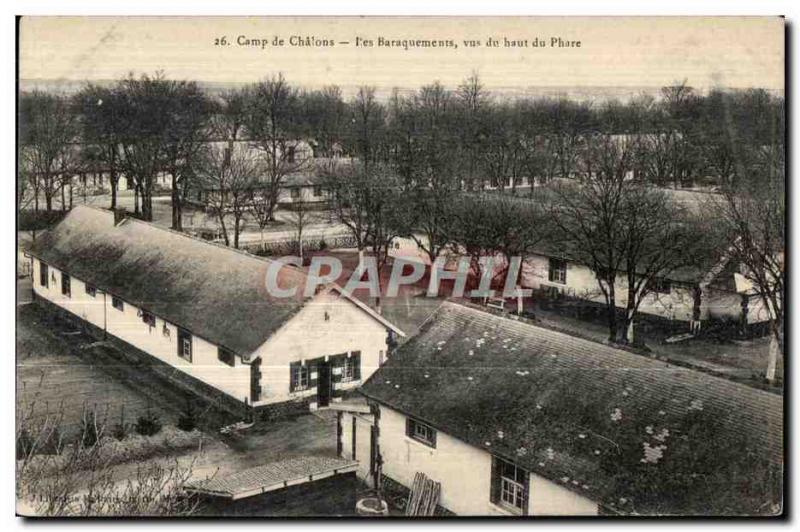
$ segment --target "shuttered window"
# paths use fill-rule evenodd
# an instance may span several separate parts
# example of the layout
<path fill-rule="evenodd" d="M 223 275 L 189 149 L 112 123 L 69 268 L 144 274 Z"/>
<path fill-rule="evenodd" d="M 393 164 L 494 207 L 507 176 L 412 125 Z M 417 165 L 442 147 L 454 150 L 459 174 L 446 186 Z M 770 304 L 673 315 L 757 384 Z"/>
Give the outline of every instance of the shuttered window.
<path fill-rule="evenodd" d="M 192 337 L 190 333 L 182 329 L 178 329 L 177 353 L 179 357 L 184 359 L 192 363 Z"/>
<path fill-rule="evenodd" d="M 308 389 L 310 385 L 310 367 L 302 365 L 300 362 L 295 362 L 290 364 L 290 392 L 300 391 Z"/>
<path fill-rule="evenodd" d="M 85 286 L 85 293 L 89 296 L 93 298 L 97 296 L 96 295 L 97 290 L 95 286 L 88 283 L 86 283 Z"/>
<path fill-rule="evenodd" d="M 156 317 L 151 313 L 146 311 L 142 311 L 142 321 L 150 327 L 155 327 L 156 325 Z"/>
<path fill-rule="evenodd" d="M 71 280 L 69 275 L 63 272 L 61 274 L 61 291 L 63 295 L 67 297 L 71 297 Z"/>
<path fill-rule="evenodd" d="M 235 354 L 230 350 L 223 347 L 218 347 L 218 360 L 231 367 L 235 366 Z"/>
<path fill-rule="evenodd" d="M 347 382 L 360 380 L 360 364 L 361 366 L 360 352 L 354 352 L 348 357 L 343 359 L 341 382 Z"/>
<path fill-rule="evenodd" d="M 490 501 L 517 514 L 527 515 L 528 511 L 529 489 L 529 476 L 528 472 L 512 463 L 497 457 L 493 457 L 492 463 Z"/>
<path fill-rule="evenodd" d="M 122 299 L 116 296 L 112 296 L 112 306 L 116 309 L 120 311 L 124 311 L 124 303 Z"/>
<path fill-rule="evenodd" d="M 410 418 L 406 418 L 406 435 L 411 438 L 431 447 L 436 447 L 436 441 L 437 431 L 431 426 Z"/>
<path fill-rule="evenodd" d="M 47 264 L 40 262 L 40 285 L 43 287 L 48 287 L 48 272 L 49 268 L 48 268 Z"/>
<path fill-rule="evenodd" d="M 567 266 L 566 261 L 552 258 L 549 261 L 548 279 L 552 282 L 562 284 L 566 284 Z"/>

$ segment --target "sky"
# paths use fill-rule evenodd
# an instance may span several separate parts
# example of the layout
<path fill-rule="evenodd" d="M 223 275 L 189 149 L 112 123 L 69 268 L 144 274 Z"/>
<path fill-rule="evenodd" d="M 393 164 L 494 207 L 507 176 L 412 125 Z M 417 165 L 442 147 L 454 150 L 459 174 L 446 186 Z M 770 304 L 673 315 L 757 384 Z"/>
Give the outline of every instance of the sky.
<path fill-rule="evenodd" d="M 759 87 L 779 91 L 784 89 L 784 19 L 773 17 L 662 18 L 558 17 L 510 18 L 474 17 L 371 18 L 349 17 L 269 18 L 261 17 L 32 17 L 20 21 L 20 80 L 111 80 L 133 73 L 164 71 L 167 77 L 212 82 L 251 82 L 280 71 L 296 85 L 316 87 L 334 83 L 341 86 L 374 85 L 381 91 L 391 87 L 414 88 L 437 80 L 452 88 L 472 72 L 477 72 L 488 88 L 523 89 L 529 87 L 658 87 L 684 80 L 696 88 L 726 87 L 733 88 Z M 407 39 L 452 40 L 458 47 L 410 49 L 378 46 L 378 38 L 389 40 Z M 329 40 L 335 43 L 332 47 L 289 46 L 291 36 Z M 244 40 L 265 39 L 270 44 L 264 48 L 239 44 Z M 549 46 L 561 38 L 563 42 L 580 41 L 580 47 Z M 506 47 L 504 39 L 527 42 L 528 47 Z M 356 39 L 371 40 L 373 46 L 356 46 Z M 481 41 L 481 47 L 466 47 L 464 40 Z M 285 40 L 283 47 L 272 47 L 274 37 Z M 225 36 L 226 45 L 215 45 L 215 40 Z M 548 45 L 533 48 L 534 38 Z M 496 40 L 499 46 L 487 47 L 489 38 Z"/>

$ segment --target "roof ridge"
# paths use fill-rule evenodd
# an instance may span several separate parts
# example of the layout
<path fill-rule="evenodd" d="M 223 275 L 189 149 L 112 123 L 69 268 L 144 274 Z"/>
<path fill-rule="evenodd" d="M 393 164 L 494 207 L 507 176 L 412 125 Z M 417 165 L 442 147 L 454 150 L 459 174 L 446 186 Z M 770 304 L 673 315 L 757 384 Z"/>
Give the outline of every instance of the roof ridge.
<path fill-rule="evenodd" d="M 219 249 L 236 253 L 255 260 L 269 264 L 272 264 L 278 261 L 273 259 L 253 254 L 243 249 L 235 248 L 216 242 L 206 240 L 190 234 L 167 227 L 162 226 L 130 216 L 126 216 L 119 224 L 132 222 L 141 224 L 147 227 L 162 231 L 171 234 L 183 237 L 192 241 L 207 245 L 213 246 Z M 298 268 L 291 268 L 291 270 L 296 272 L 306 279 L 309 274 Z M 290 264 L 283 264 L 286 266 L 293 266 Z M 95 206 L 90 208 L 98 209 Z"/>

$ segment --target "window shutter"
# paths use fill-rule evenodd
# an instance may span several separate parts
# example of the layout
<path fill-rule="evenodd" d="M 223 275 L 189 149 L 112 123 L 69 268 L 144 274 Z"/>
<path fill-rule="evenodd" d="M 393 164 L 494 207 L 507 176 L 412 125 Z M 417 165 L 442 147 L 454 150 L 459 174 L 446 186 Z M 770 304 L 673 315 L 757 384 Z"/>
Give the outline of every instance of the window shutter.
<path fill-rule="evenodd" d="M 346 354 L 339 354 L 330 357 L 331 368 L 332 368 L 331 374 L 331 378 L 333 383 L 340 383 L 342 380 L 342 376 L 343 374 L 342 369 L 346 358 Z M 334 370 L 338 367 L 338 371 Z"/>
<path fill-rule="evenodd" d="M 413 431 L 413 422 L 410 418 L 406 418 L 406 436 L 411 437 L 412 437 Z"/>
<path fill-rule="evenodd" d="M 428 433 L 430 437 L 430 445 L 435 448 L 436 447 L 437 435 L 438 431 L 436 430 L 431 427 L 429 427 L 429 429 Z"/>
<path fill-rule="evenodd" d="M 496 457 L 492 457 L 491 477 L 490 494 L 490 501 L 495 504 L 499 503 L 500 499 L 500 465 L 498 460 Z"/>
<path fill-rule="evenodd" d="M 522 472 L 524 476 L 522 483 L 523 487 L 523 502 L 522 515 L 529 515 L 529 495 L 530 475 L 528 472 L 518 468 L 518 471 Z"/>
<path fill-rule="evenodd" d="M 554 281 L 554 267 L 553 260 L 551 259 L 549 260 L 548 273 L 548 279 L 550 282 Z"/>
<path fill-rule="evenodd" d="M 307 365 L 309 388 L 313 388 L 317 387 L 318 381 L 318 372 L 317 363 Z"/>
<path fill-rule="evenodd" d="M 298 362 L 293 362 L 289 364 L 290 376 L 290 392 L 295 392 L 297 385 L 297 379 L 300 363 Z"/>
<path fill-rule="evenodd" d="M 353 376 L 354 380 L 361 380 L 361 366 L 360 351 L 355 351 L 357 352 L 353 352 L 351 356 L 354 367 Z"/>

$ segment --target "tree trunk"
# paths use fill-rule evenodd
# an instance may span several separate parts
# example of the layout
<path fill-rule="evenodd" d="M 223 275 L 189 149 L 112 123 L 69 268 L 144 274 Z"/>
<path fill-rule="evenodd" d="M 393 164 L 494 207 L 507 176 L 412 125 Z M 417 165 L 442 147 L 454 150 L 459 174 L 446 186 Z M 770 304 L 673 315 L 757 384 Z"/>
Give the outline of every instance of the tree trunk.
<path fill-rule="evenodd" d="M 61 208 L 62 212 L 66 212 L 66 205 L 65 188 L 63 180 L 60 187 L 61 203 Z"/>
<path fill-rule="evenodd" d="M 773 322 L 771 325 L 772 332 L 769 350 L 769 355 L 768 364 L 766 372 L 766 378 L 768 382 L 773 383 L 776 378 L 778 358 L 782 355 L 783 349 L 783 336 L 781 328 Z"/>
<path fill-rule="evenodd" d="M 148 182 L 145 186 L 141 187 L 140 193 L 141 205 L 141 213 L 143 220 L 150 222 L 153 220 L 152 201 L 152 183 Z"/>
<path fill-rule="evenodd" d="M 112 170 L 110 174 L 109 178 L 111 189 L 111 210 L 115 209 L 117 206 L 117 195 L 118 181 L 118 177 L 114 171 Z M 102 173 L 101 175 L 101 182 L 102 180 Z"/>
<path fill-rule="evenodd" d="M 227 230 L 224 219 L 224 205 L 220 211 L 219 218 L 220 226 L 226 246 L 230 246 L 230 243 Z"/>
<path fill-rule="evenodd" d="M 240 226 L 240 220 L 241 216 L 236 214 L 234 216 L 234 248 L 239 249 Z"/>
<path fill-rule="evenodd" d="M 171 193 L 172 205 L 172 229 L 179 231 L 182 231 L 182 212 L 181 195 L 178 186 L 178 182 L 176 177 L 173 172 L 172 179 L 172 189 Z"/>
<path fill-rule="evenodd" d="M 615 343 L 617 340 L 618 325 L 617 321 L 616 308 L 615 292 L 613 283 L 611 283 L 608 288 L 607 305 L 607 320 L 609 331 L 609 342 Z"/>
<path fill-rule="evenodd" d="M 134 185 L 134 214 L 140 214 L 140 186 L 137 182 Z"/>

